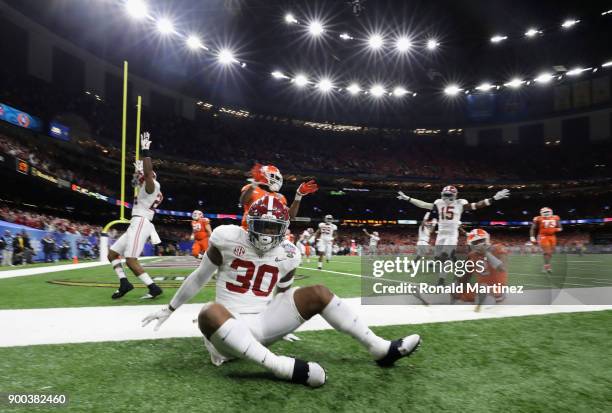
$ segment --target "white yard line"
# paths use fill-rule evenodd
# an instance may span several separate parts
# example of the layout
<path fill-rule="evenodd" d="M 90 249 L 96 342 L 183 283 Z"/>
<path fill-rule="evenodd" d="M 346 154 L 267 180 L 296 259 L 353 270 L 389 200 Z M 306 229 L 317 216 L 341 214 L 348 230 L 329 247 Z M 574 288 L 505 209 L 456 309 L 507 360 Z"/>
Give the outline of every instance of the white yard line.
<path fill-rule="evenodd" d="M 69 264 L 46 266 L 27 268 L 23 268 L 12 270 L 8 270 L 0 272 L 0 279 L 12 278 L 17 277 L 34 275 L 58 272 L 62 271 L 89 268 L 101 266 L 110 266 L 110 263 L 102 263 L 98 261 L 93 262 L 89 262 L 77 264 Z M 138 260 L 146 260 L 159 259 L 159 257 L 142 257 Z"/>
<path fill-rule="evenodd" d="M 140 324 L 143 317 L 162 307 L 149 305 L 110 307 L 60 308 L 16 310 L 0 310 L 0 347 L 26 346 L 30 345 L 118 341 L 186 337 L 201 337 L 200 333 L 194 320 L 203 304 L 186 304 L 176 311 L 168 321 L 155 333 L 151 324 L 143 329 Z M 415 324 L 497 318 L 558 313 L 612 310 L 612 306 L 602 305 L 595 306 L 573 305 L 508 305 L 484 307 L 481 312 L 475 312 L 472 305 L 449 306 L 445 305 L 432 306 L 408 305 L 360 305 L 360 298 L 351 298 L 345 300 L 363 319 L 369 325 L 374 326 Z M 323 330 L 332 329 L 319 315 L 299 327 L 298 331 Z M 418 327 L 406 326 L 406 332 L 419 332 Z"/>

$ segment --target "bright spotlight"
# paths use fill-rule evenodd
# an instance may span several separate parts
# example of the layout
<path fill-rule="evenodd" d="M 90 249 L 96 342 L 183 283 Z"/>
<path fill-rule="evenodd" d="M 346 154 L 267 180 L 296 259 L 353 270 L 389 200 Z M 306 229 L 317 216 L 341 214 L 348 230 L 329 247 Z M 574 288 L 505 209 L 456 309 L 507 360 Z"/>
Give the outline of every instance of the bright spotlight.
<path fill-rule="evenodd" d="M 510 81 L 504 84 L 504 86 L 509 87 L 515 89 L 519 88 L 524 82 L 522 79 L 518 78 L 515 78 Z"/>
<path fill-rule="evenodd" d="M 238 61 L 234 58 L 234 54 L 229 50 L 227 49 L 223 49 L 221 50 L 220 50 L 217 56 L 219 63 L 226 65 L 233 63 Z"/>
<path fill-rule="evenodd" d="M 601 13 L 601 16 L 605 16 L 606 15 L 612 14 L 612 10 L 608 10 L 606 11 Z"/>
<path fill-rule="evenodd" d="M 343 40 L 352 40 L 355 38 L 351 36 L 348 33 L 344 32 L 340 34 L 339 37 L 340 38 Z"/>
<path fill-rule="evenodd" d="M 396 40 L 396 47 L 398 51 L 402 53 L 406 52 L 411 48 L 412 44 L 411 40 L 407 37 L 404 36 L 400 37 Z"/>
<path fill-rule="evenodd" d="M 287 79 L 288 77 L 281 72 L 279 71 L 275 71 L 270 74 L 276 79 Z"/>
<path fill-rule="evenodd" d="M 306 76 L 302 74 L 297 74 L 294 79 L 294 83 L 299 87 L 303 87 L 306 86 L 309 82 L 307 77 Z"/>
<path fill-rule="evenodd" d="M 317 85 L 317 87 L 320 91 L 325 93 L 331 91 L 333 88 L 333 84 L 330 79 L 326 78 L 322 78 Z"/>
<path fill-rule="evenodd" d="M 347 89 L 351 95 L 355 95 L 362 91 L 362 90 L 358 84 L 356 83 L 351 83 L 347 88 Z"/>
<path fill-rule="evenodd" d="M 460 93 L 462 89 L 457 85 L 449 85 L 444 89 L 444 93 L 447 95 L 451 96 L 455 96 Z"/>
<path fill-rule="evenodd" d="M 380 49 L 383 46 L 384 40 L 381 34 L 372 34 L 368 39 L 368 44 L 371 49 L 376 50 Z"/>
<path fill-rule="evenodd" d="M 396 87 L 393 91 L 393 95 L 397 97 L 401 97 L 407 94 L 408 92 L 405 88 L 401 87 Z"/>
<path fill-rule="evenodd" d="M 504 35 L 496 35 L 492 37 L 491 37 L 490 41 L 493 43 L 499 43 L 507 39 L 508 37 Z"/>
<path fill-rule="evenodd" d="M 203 45 L 201 41 L 197 35 L 191 35 L 187 37 L 186 43 L 189 49 L 194 50 L 195 50 L 199 49 L 203 47 Z"/>
<path fill-rule="evenodd" d="M 530 28 L 525 32 L 525 36 L 531 38 L 536 36 L 537 35 L 542 33 L 543 32 L 535 28 Z"/>
<path fill-rule="evenodd" d="M 485 92 L 490 90 L 494 88 L 494 84 L 493 86 L 492 84 L 487 82 L 483 82 L 483 83 L 476 87 L 475 89 L 481 91 Z"/>
<path fill-rule="evenodd" d="M 566 74 L 569 76 L 575 76 L 579 75 L 583 72 L 588 70 L 591 68 L 582 68 L 578 67 L 568 71 Z"/>
<path fill-rule="evenodd" d="M 324 33 L 324 28 L 321 22 L 317 21 L 313 21 L 309 23 L 308 27 L 309 33 L 313 36 L 319 36 Z"/>
<path fill-rule="evenodd" d="M 162 34 L 169 34 L 174 32 L 174 26 L 172 22 L 167 18 L 161 18 L 157 20 L 156 26 L 158 31 Z"/>
<path fill-rule="evenodd" d="M 578 23 L 580 22 L 580 20 L 574 19 L 568 19 L 563 22 L 561 26 L 565 29 L 568 29 L 574 26 Z"/>
<path fill-rule="evenodd" d="M 127 0 L 125 4 L 126 10 L 127 12 L 132 18 L 139 19 L 146 17 L 147 13 L 147 5 L 144 0 Z"/>
<path fill-rule="evenodd" d="M 298 22 L 296 18 L 295 18 L 293 14 L 289 13 L 287 13 L 284 18 L 285 22 L 288 24 L 297 24 Z"/>
<path fill-rule="evenodd" d="M 430 50 L 435 50 L 439 45 L 438 41 L 434 39 L 429 39 L 426 44 L 427 49 Z"/>
<path fill-rule="evenodd" d="M 385 94 L 385 90 L 383 86 L 378 84 L 371 87 L 370 92 L 374 97 L 378 98 L 384 95 Z"/>
<path fill-rule="evenodd" d="M 609 61 L 604 63 L 600 66 L 603 67 L 608 67 L 612 66 L 612 61 Z"/>
<path fill-rule="evenodd" d="M 543 73 L 539 75 L 534 79 L 535 82 L 543 84 L 549 83 L 554 77 L 552 74 L 548 73 Z"/>

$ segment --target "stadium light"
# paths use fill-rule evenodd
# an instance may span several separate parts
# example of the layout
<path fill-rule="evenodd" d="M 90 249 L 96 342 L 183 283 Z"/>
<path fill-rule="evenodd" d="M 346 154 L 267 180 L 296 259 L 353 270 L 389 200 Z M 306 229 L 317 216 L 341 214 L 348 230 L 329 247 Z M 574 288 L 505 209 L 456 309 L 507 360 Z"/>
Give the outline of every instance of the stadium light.
<path fill-rule="evenodd" d="M 444 89 L 444 93 L 447 95 L 451 96 L 455 96 L 460 93 L 462 89 L 457 85 L 453 84 L 448 86 Z"/>
<path fill-rule="evenodd" d="M 535 37 L 537 35 L 542 33 L 542 31 L 535 28 L 530 28 L 525 32 L 525 36 L 529 38 Z"/>
<path fill-rule="evenodd" d="M 197 35 L 189 35 L 186 41 L 186 43 L 189 49 L 194 50 L 196 50 L 204 47 L 200 39 Z"/>
<path fill-rule="evenodd" d="M 233 52 L 227 49 L 224 49 L 220 50 L 217 56 L 219 63 L 226 65 L 237 62 L 237 61 L 234 56 Z"/>
<path fill-rule="evenodd" d="M 606 11 L 601 13 L 601 16 L 609 15 L 612 14 L 612 10 L 608 10 Z"/>
<path fill-rule="evenodd" d="M 491 83 L 485 82 L 482 83 L 474 89 L 485 92 L 490 90 L 495 87 Z"/>
<path fill-rule="evenodd" d="M 157 20 L 156 26 L 158 31 L 162 34 L 166 35 L 172 33 L 174 33 L 174 26 L 171 20 L 167 19 L 169 18 L 162 17 Z"/>
<path fill-rule="evenodd" d="M 515 89 L 519 88 L 525 82 L 521 79 L 519 78 L 515 78 L 510 81 L 504 84 L 504 86 Z"/>
<path fill-rule="evenodd" d="M 397 86 L 393 91 L 393 95 L 396 97 L 402 97 L 408 93 L 408 92 L 405 88 Z"/>
<path fill-rule="evenodd" d="M 287 13 L 284 17 L 285 22 L 288 24 L 297 24 L 298 22 L 297 20 L 292 13 Z"/>
<path fill-rule="evenodd" d="M 125 4 L 126 12 L 133 18 L 137 19 L 141 19 L 147 16 L 148 7 L 144 0 L 127 0 Z"/>
<path fill-rule="evenodd" d="M 588 70 L 591 68 L 583 68 L 577 67 L 567 72 L 566 75 L 571 76 L 575 76 L 579 75 L 583 72 Z"/>
<path fill-rule="evenodd" d="M 333 84 L 329 78 L 323 78 L 318 82 L 317 87 L 321 92 L 326 93 L 332 90 L 333 88 Z"/>
<path fill-rule="evenodd" d="M 355 38 L 351 36 L 348 33 L 344 32 L 339 35 L 339 38 L 343 40 L 352 40 Z"/>
<path fill-rule="evenodd" d="M 381 34 L 372 34 L 368 39 L 368 43 L 369 47 L 373 50 L 377 50 L 383 47 L 384 40 Z"/>
<path fill-rule="evenodd" d="M 438 41 L 434 39 L 429 39 L 426 44 L 426 48 L 429 50 L 435 50 L 439 45 Z"/>
<path fill-rule="evenodd" d="M 569 29 L 581 21 L 580 20 L 574 19 L 567 19 L 569 20 L 565 20 L 562 24 L 561 27 L 565 29 Z"/>
<path fill-rule="evenodd" d="M 358 84 L 356 83 L 351 83 L 347 88 L 347 89 L 351 95 L 355 95 L 362 91 L 362 90 Z"/>
<path fill-rule="evenodd" d="M 409 38 L 405 36 L 400 36 L 396 41 L 396 47 L 399 52 L 404 53 L 408 51 L 412 46 L 412 42 Z"/>
<path fill-rule="evenodd" d="M 499 43 L 507 39 L 508 37 L 504 35 L 496 35 L 492 37 L 491 37 L 490 41 L 493 43 Z"/>
<path fill-rule="evenodd" d="M 608 67 L 612 66 L 612 61 L 609 61 L 604 63 L 600 66 L 603 67 Z"/>
<path fill-rule="evenodd" d="M 554 77 L 552 74 L 548 73 L 543 73 L 539 75 L 534 79 L 535 82 L 543 84 L 549 83 Z"/>
<path fill-rule="evenodd" d="M 301 74 L 297 74 L 293 80 L 296 85 L 296 86 L 300 87 L 300 88 L 305 86 L 309 83 L 308 79 L 305 75 Z"/>
<path fill-rule="evenodd" d="M 375 84 L 377 85 L 373 85 L 370 89 L 370 94 L 375 97 L 377 98 L 381 97 L 385 94 L 385 90 L 383 86 L 379 84 Z"/>
<path fill-rule="evenodd" d="M 309 22 L 308 29 L 309 33 L 313 36 L 317 37 L 323 34 L 324 30 L 322 23 L 316 20 Z"/>
<path fill-rule="evenodd" d="M 275 71 L 270 74 L 276 79 L 287 79 L 288 77 L 281 72 L 279 71 Z"/>

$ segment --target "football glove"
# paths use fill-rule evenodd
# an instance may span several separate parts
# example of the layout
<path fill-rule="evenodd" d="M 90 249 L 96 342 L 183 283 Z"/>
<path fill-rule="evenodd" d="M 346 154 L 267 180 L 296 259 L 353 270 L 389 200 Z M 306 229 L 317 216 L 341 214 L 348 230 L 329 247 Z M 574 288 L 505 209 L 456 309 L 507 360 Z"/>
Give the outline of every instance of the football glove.
<path fill-rule="evenodd" d="M 317 191 L 319 188 L 318 184 L 313 180 L 311 180 L 307 182 L 304 182 L 299 186 L 297 190 L 297 194 L 300 196 L 311 194 Z"/>
<path fill-rule="evenodd" d="M 157 319 L 157 323 L 154 328 L 154 331 L 158 331 L 160 327 L 170 316 L 172 312 L 168 307 L 164 307 L 164 308 L 154 313 L 152 313 L 145 317 L 142 321 L 142 327 L 146 326 L 153 321 Z"/>
<path fill-rule="evenodd" d="M 408 201 L 412 198 L 406 195 L 401 191 L 398 191 L 398 194 L 397 199 Z"/>
<path fill-rule="evenodd" d="M 250 174 L 252 179 L 252 183 L 256 183 L 267 184 L 267 179 L 263 173 L 262 170 L 262 165 L 258 163 L 256 163 L 251 169 Z"/>
<path fill-rule="evenodd" d="M 504 189 L 499 191 L 493 196 L 493 199 L 497 201 L 503 199 L 507 198 L 510 196 L 510 192 L 508 189 Z"/>
<path fill-rule="evenodd" d="M 301 339 L 297 336 L 291 333 L 288 334 L 282 337 L 282 339 L 289 342 L 300 341 Z"/>
<path fill-rule="evenodd" d="M 143 132 L 141 135 L 141 150 L 149 150 L 151 145 L 150 134 L 149 132 Z"/>

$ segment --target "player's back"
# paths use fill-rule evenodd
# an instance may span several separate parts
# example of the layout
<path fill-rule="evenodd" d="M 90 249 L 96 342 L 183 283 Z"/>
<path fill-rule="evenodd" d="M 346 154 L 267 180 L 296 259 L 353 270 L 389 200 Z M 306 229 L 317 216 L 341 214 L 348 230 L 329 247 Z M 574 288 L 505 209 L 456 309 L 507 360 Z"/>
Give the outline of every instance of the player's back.
<path fill-rule="evenodd" d="M 541 215 L 534 218 L 534 222 L 538 225 L 538 232 L 540 236 L 555 236 L 558 231 L 559 227 L 560 217 L 556 215 L 544 216 Z"/>
<path fill-rule="evenodd" d="M 141 216 L 147 218 L 150 222 L 154 218 L 155 210 L 163 200 L 163 196 L 161 192 L 161 186 L 157 180 L 154 180 L 154 189 L 152 193 L 147 193 L 146 188 L 146 183 L 141 184 L 138 188 L 138 191 L 134 201 L 132 212 L 132 216 Z"/>
<path fill-rule="evenodd" d="M 300 264 L 301 258 L 299 251 L 293 244 L 285 240 L 279 245 L 270 251 L 260 255 L 250 242 L 248 232 L 239 226 L 233 225 L 220 225 L 213 230 L 210 240 L 211 244 L 219 250 L 222 256 L 222 265 L 220 266 L 216 285 L 216 301 L 222 304 L 231 311 L 239 313 L 258 313 L 264 310 L 269 302 L 273 297 L 273 291 L 276 285 L 287 273 L 296 268 Z"/>

